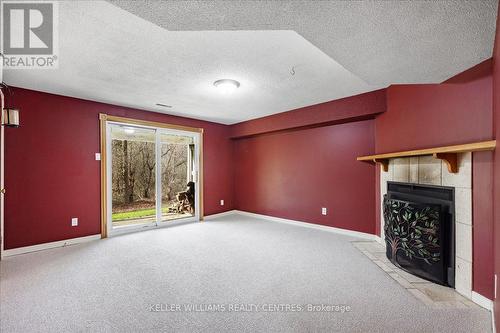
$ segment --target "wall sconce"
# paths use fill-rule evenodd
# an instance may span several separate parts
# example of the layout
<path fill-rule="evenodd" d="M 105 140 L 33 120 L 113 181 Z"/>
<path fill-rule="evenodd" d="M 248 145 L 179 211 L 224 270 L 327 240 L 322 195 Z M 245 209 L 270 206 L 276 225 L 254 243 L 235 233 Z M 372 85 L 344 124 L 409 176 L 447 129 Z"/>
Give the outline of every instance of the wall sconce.
<path fill-rule="evenodd" d="M 19 127 L 19 111 L 18 109 L 10 108 L 5 108 L 3 109 L 2 120 L 2 124 L 3 126 L 12 127 Z"/>
<path fill-rule="evenodd" d="M 1 111 L 1 124 L 2 126 L 11 127 L 19 127 L 19 110 L 14 108 L 4 107 L 5 103 L 4 97 L 5 98 L 2 88 L 6 88 L 9 93 L 10 89 L 5 83 L 1 82 L 0 85 L 0 97 L 1 105 L 0 109 Z M 3 139 L 2 142 L 3 144 Z"/>

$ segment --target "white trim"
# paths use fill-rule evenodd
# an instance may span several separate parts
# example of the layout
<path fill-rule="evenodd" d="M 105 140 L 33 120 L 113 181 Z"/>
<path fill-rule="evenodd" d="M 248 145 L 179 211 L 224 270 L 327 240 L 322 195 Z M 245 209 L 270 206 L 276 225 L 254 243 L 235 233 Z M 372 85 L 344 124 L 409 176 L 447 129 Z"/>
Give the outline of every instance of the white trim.
<path fill-rule="evenodd" d="M 54 248 L 68 246 L 87 242 L 99 239 L 101 239 L 101 234 L 93 235 L 75 238 L 58 241 L 46 243 L 39 244 L 31 246 L 22 247 L 6 250 L 2 254 L 3 257 L 11 256 L 33 252 Z"/>
<path fill-rule="evenodd" d="M 377 236 L 372 234 L 345 229 L 328 226 L 299 221 L 281 218 L 265 215 L 236 210 L 235 212 L 238 214 L 257 218 L 264 219 L 270 221 L 289 224 L 297 226 L 306 227 L 339 234 L 355 237 L 366 239 L 374 241 Z"/>
<path fill-rule="evenodd" d="M 375 239 L 375 241 L 379 243 L 380 244 L 385 245 L 385 243 L 383 239 L 379 236 L 378 235 L 374 235 Z"/>
<path fill-rule="evenodd" d="M 108 238 L 111 238 L 117 236 L 139 232 L 152 230 L 171 227 L 191 223 L 197 223 L 201 222 L 197 217 L 193 216 L 194 217 L 188 217 L 159 222 L 158 223 L 154 221 L 150 223 L 145 224 L 141 224 L 126 226 L 122 226 L 113 228 L 113 232 L 110 234 L 108 234 Z"/>
<path fill-rule="evenodd" d="M 112 236 L 112 199 L 112 181 L 112 169 L 113 159 L 111 137 L 110 122 L 106 121 L 105 128 L 106 126 L 106 131 L 105 135 L 106 139 L 106 148 L 105 152 L 100 152 L 105 154 L 106 168 L 106 212 L 106 233 L 107 237 Z"/>
<path fill-rule="evenodd" d="M 471 300 L 475 303 L 488 310 L 491 311 L 493 310 L 493 301 L 482 295 L 474 291 L 472 291 L 471 296 Z"/>
<path fill-rule="evenodd" d="M 205 217 L 206 220 L 212 220 L 216 219 L 220 217 L 232 215 L 236 214 L 246 216 L 262 219 L 274 222 L 289 224 L 297 226 L 315 229 L 355 237 L 371 240 L 377 241 L 381 242 L 381 237 L 371 234 L 345 229 L 328 226 L 321 225 L 300 221 L 287 219 L 260 214 L 243 211 L 239 210 L 231 210 L 224 212 L 210 215 Z"/>
<path fill-rule="evenodd" d="M 223 213 L 212 214 L 204 217 L 204 220 L 213 220 L 222 217 L 236 214 L 239 212 L 236 210 L 228 210 L 230 211 L 221 212 Z"/>
<path fill-rule="evenodd" d="M 492 319 L 492 323 L 493 333 L 496 333 L 495 315 L 494 306 L 493 304 L 493 307 L 491 311 Z"/>
<path fill-rule="evenodd" d="M 482 298 L 484 298 L 482 301 L 490 307 L 486 307 L 486 309 L 490 310 L 491 314 L 491 318 L 492 330 L 493 333 L 496 333 L 495 314 L 495 305 L 493 300 L 489 300 L 489 299 L 481 295 L 480 295 L 473 291 L 472 294 L 472 299 L 475 303 L 480 305 L 484 307 L 484 306 L 479 303 L 479 302 L 475 300 L 476 294 Z M 497 297 L 493 298 L 496 299 L 496 298 Z M 496 278 L 496 273 L 495 276 Z"/>

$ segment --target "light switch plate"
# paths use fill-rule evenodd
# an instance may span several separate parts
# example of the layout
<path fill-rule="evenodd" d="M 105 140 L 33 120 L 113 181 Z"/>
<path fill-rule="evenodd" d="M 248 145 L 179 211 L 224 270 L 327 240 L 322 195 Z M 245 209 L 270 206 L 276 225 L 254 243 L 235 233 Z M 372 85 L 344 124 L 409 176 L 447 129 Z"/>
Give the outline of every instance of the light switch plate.
<path fill-rule="evenodd" d="M 224 206 L 224 200 L 222 200 L 224 199 L 220 200 L 220 205 L 223 206 Z"/>
<path fill-rule="evenodd" d="M 72 218 L 71 221 L 71 225 L 74 226 L 78 226 L 78 218 Z"/>
<path fill-rule="evenodd" d="M 324 215 L 327 215 L 327 208 L 323 207 L 321 212 L 323 216 Z"/>
<path fill-rule="evenodd" d="M 100 161 L 101 159 L 101 154 L 99 153 L 95 153 L 95 159 L 96 161 Z"/>

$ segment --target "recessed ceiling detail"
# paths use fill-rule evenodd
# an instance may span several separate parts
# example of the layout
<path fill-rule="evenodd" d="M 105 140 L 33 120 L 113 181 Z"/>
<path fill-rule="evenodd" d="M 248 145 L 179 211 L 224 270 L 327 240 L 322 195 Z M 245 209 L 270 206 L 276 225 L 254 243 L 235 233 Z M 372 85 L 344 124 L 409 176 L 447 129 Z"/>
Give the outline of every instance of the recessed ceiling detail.
<path fill-rule="evenodd" d="M 59 70 L 4 70 L 4 79 L 9 85 L 119 105 L 230 124 L 383 88 L 392 83 L 418 83 L 439 82 L 492 56 L 497 1 L 440 2 L 414 2 L 274 1 L 112 1 L 116 6 L 104 1 L 64 1 L 59 3 Z M 214 93 L 214 81 L 220 78 L 230 78 L 242 84 L 236 93 L 227 96 Z M 159 107 L 150 101 L 168 101 L 167 107 Z"/>
<path fill-rule="evenodd" d="M 223 30 L 294 30 L 344 67 L 365 81 L 372 84 L 417 83 L 438 83 L 491 57 L 495 31 L 498 0 L 465 1 L 403 1 L 399 0 L 377 1 L 320 1 L 316 0 L 260 1 L 237 0 L 229 1 L 220 0 L 208 1 L 155 1 L 109 0 L 114 4 L 134 14 L 171 31 Z"/>

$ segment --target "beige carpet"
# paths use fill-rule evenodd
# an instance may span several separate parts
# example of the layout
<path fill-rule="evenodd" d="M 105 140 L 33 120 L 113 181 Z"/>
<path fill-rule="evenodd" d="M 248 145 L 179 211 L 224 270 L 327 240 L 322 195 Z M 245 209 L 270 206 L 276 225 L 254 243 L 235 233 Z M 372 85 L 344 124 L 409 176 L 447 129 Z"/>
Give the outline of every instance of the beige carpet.
<path fill-rule="evenodd" d="M 424 305 L 349 243 L 353 238 L 322 231 L 233 215 L 204 223 L 197 223 L 130 234 L 84 244 L 6 258 L 1 264 L 0 301 L 0 332 L 234 332 L 491 332 L 490 313 L 482 309 L 435 309 Z M 311 309 L 308 304 L 318 305 Z"/>

